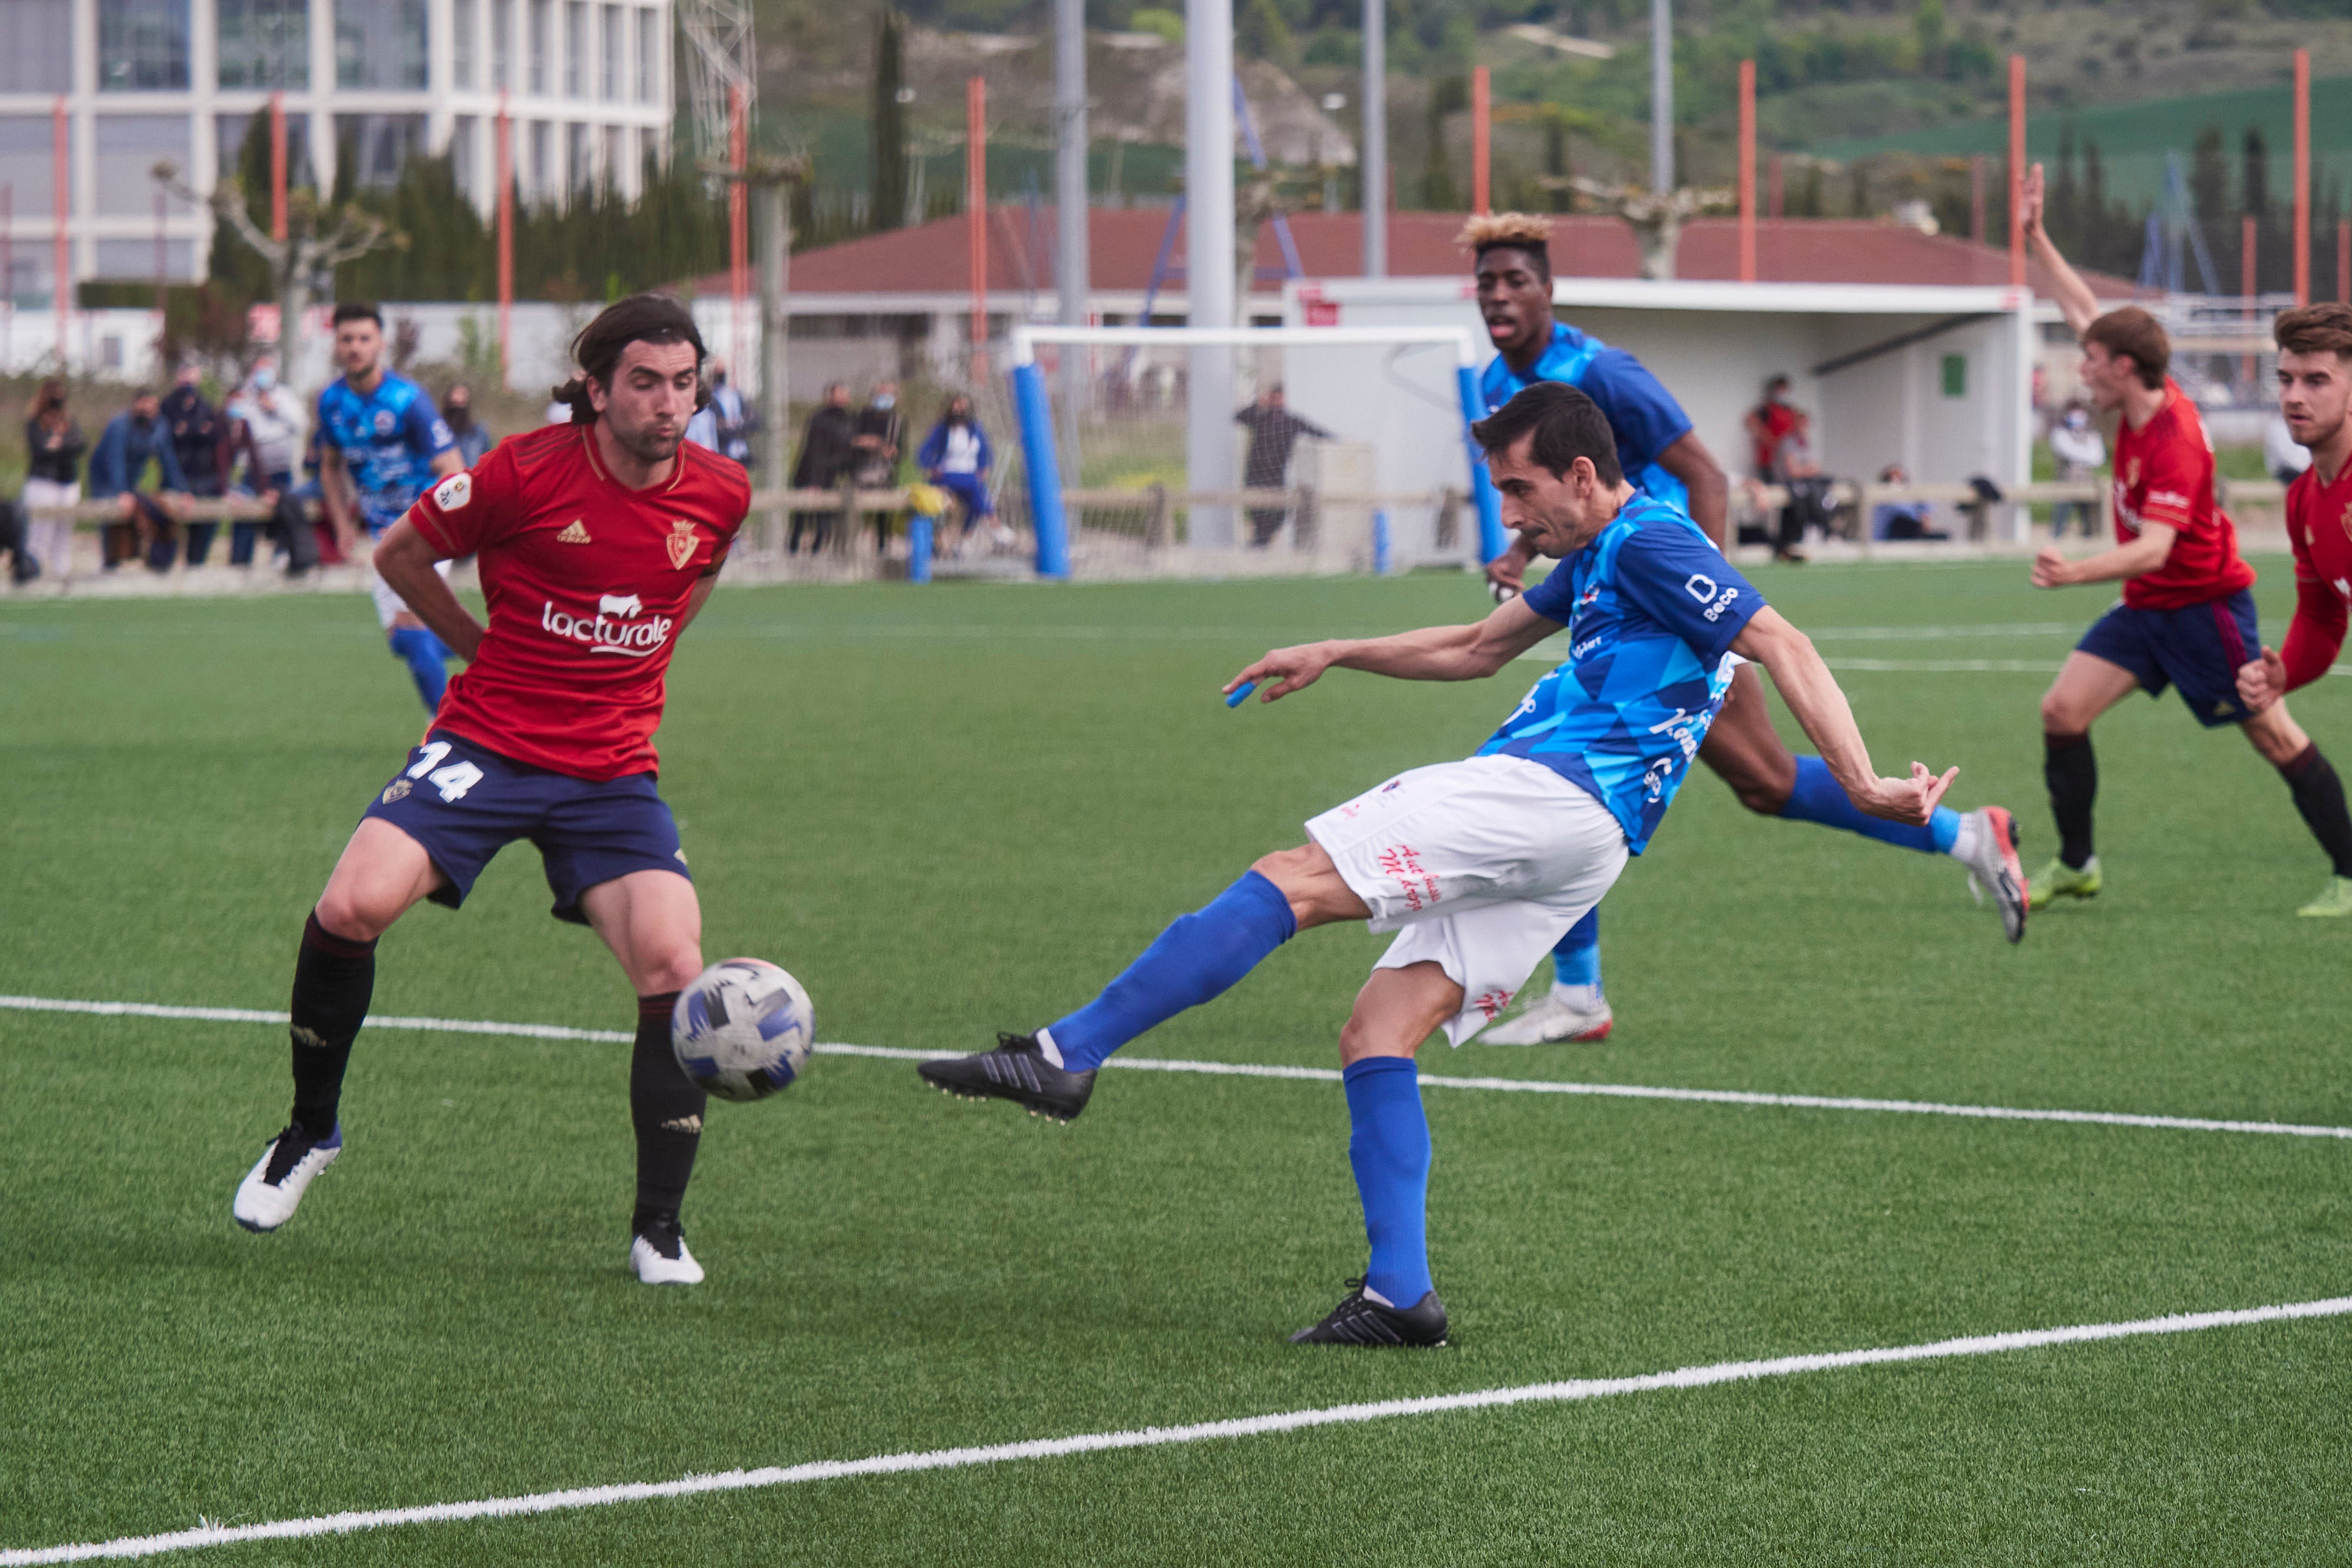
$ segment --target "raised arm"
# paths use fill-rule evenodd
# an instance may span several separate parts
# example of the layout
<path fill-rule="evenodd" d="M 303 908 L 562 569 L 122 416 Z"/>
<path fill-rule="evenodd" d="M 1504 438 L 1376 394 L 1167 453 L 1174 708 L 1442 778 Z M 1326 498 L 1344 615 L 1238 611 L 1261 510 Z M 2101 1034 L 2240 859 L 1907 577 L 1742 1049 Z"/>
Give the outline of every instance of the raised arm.
<path fill-rule="evenodd" d="M 1877 776 L 1845 697 L 1809 639 L 1769 605 L 1756 612 L 1731 645 L 1734 651 L 1763 666 L 1835 779 L 1858 809 L 1871 815 L 1916 825 L 1926 823 L 1958 769 L 1953 768 L 1937 777 L 1916 760 L 1907 780 Z"/>
<path fill-rule="evenodd" d="M 1329 668 L 1343 667 L 1403 679 L 1445 681 L 1477 679 L 1493 674 L 1562 626 L 1528 608 L 1520 600 L 1512 599 L 1477 623 L 1426 628 L 1377 639 L 1335 640 L 1274 650 L 1238 674 L 1223 689 L 1229 695 L 1246 682 L 1260 684 L 1259 701 L 1269 702 L 1306 688 Z"/>
<path fill-rule="evenodd" d="M 2042 164 L 2032 164 L 2021 184 L 2021 211 L 2024 235 L 2035 257 L 2053 274 L 2055 298 L 2071 331 L 2079 339 L 2085 329 L 2100 314 L 2095 294 L 2053 245 L 2042 224 L 2044 210 L 2044 175 Z"/>

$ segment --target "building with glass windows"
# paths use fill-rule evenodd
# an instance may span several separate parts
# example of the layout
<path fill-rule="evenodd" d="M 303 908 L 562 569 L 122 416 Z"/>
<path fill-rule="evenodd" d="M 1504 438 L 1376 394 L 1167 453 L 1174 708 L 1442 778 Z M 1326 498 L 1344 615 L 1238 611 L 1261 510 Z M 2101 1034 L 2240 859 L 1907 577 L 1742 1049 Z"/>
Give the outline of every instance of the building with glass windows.
<path fill-rule="evenodd" d="M 419 151 L 453 155 L 461 186 L 486 214 L 495 202 L 496 118 L 503 102 L 512 117 L 514 174 L 525 201 L 560 200 L 605 182 L 634 194 L 646 158 L 666 156 L 672 117 L 672 0 L 0 0 L 0 246 L 8 292 L 26 306 L 43 303 L 53 288 L 61 124 L 71 278 L 194 278 L 203 276 L 213 226 L 209 210 L 170 199 L 151 176 L 159 161 L 173 161 L 206 193 L 276 92 L 285 95 L 291 179 L 331 188 L 345 159 L 358 184 L 389 184 Z"/>

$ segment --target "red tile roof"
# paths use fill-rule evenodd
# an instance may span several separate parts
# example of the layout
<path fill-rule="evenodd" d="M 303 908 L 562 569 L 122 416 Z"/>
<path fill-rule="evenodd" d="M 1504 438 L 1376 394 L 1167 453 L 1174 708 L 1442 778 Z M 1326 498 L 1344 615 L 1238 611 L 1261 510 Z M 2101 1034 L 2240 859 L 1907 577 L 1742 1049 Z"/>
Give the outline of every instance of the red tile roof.
<path fill-rule="evenodd" d="M 1759 224 L 1759 276 L 1765 282 L 2005 286 L 2009 277 L 2006 250 L 1886 223 L 1845 219 L 1789 219 Z M 790 282 L 793 295 L 964 293 L 971 280 L 967 221 L 959 215 L 808 251 L 793 256 Z M 1169 221 L 1168 208 L 1095 209 L 1088 213 L 1092 282 L 1098 292 L 1139 292 L 1147 287 Z M 1055 208 L 992 207 L 988 225 L 988 284 L 992 292 L 1045 291 L 1053 287 Z M 1638 249 L 1632 230 L 1619 220 L 1597 216 L 1555 217 L 1550 250 L 1555 272 L 1561 277 L 1633 277 L 1638 275 Z M 1399 211 L 1389 220 L 1390 272 L 1396 277 L 1460 277 L 1466 269 L 1466 255 L 1453 243 L 1465 214 Z M 1354 214 L 1299 214 L 1289 222 L 1307 277 L 1333 278 L 1360 276 L 1360 215 Z M 1695 219 L 1683 231 L 1676 272 L 1685 280 L 1729 280 L 1737 276 L 1738 221 L 1728 217 Z M 1269 292 L 1280 287 L 1282 252 L 1271 223 L 1259 232 L 1257 287 Z M 1181 298 L 1185 241 L 1177 223 L 1166 286 Z M 2084 274 L 2103 298 L 2128 297 L 2135 288 L 2120 277 Z M 726 293 L 724 274 L 698 280 L 698 293 Z M 2032 265 L 2028 277 L 2039 295 L 2052 292 L 2045 270 Z"/>

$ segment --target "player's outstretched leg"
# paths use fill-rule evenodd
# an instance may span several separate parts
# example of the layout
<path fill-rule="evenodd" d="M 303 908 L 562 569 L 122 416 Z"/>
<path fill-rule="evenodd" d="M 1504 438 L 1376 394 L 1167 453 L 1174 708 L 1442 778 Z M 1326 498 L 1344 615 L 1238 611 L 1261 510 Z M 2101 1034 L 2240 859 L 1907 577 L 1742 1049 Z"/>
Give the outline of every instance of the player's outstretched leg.
<path fill-rule="evenodd" d="M 1614 1019 L 1601 987 L 1597 905 L 1570 929 L 1552 951 L 1554 979 L 1549 993 L 1515 1018 L 1488 1028 L 1476 1038 L 1485 1044 L 1528 1045 L 1555 1041 L 1597 1042 L 1609 1037 Z"/>
<path fill-rule="evenodd" d="M 1427 1034 L 1461 1008 L 1463 991 L 1436 964 L 1425 962 L 1375 971 L 1360 993 L 1342 1037 L 1343 1077 L 1351 1126 L 1349 1156 L 1363 1210 L 1370 1256 L 1364 1277 L 1349 1281 L 1350 1292 L 1322 1321 L 1290 1336 L 1295 1343 L 1334 1343 L 1374 1347 L 1433 1347 L 1446 1343 L 1448 1320 L 1431 1277 L 1426 1247 L 1426 1198 L 1433 1148 L 1412 1052 Z"/>
<path fill-rule="evenodd" d="M 437 713 L 447 682 L 446 662 L 450 651 L 434 632 L 421 626 L 395 626 L 389 633 L 390 647 L 394 656 L 402 660 L 407 666 L 428 713 Z"/>
<path fill-rule="evenodd" d="M 968 1098 L 1004 1098 L 1053 1120 L 1067 1124 L 1085 1110 L 1098 1066 L 1116 1050 L 1175 1014 L 1220 996 L 1300 928 L 1290 899 L 1263 869 L 1286 856 L 1269 856 L 1202 909 L 1176 919 L 1096 1000 L 1031 1035 L 1000 1034 L 997 1049 L 975 1055 L 927 1061 L 918 1068 L 922 1079 L 947 1092 Z M 1345 894 L 1335 871 L 1329 878 Z"/>

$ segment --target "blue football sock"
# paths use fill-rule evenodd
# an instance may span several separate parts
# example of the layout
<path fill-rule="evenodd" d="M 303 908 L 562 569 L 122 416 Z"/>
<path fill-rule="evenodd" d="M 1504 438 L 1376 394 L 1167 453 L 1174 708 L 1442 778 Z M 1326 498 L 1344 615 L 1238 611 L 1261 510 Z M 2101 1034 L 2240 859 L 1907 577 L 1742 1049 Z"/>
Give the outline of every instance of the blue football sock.
<path fill-rule="evenodd" d="M 1938 806 L 1929 824 L 1916 827 L 1866 815 L 1854 806 L 1820 757 L 1807 755 L 1796 758 L 1796 781 L 1781 814 L 1786 818 L 1819 823 L 1927 853 L 1948 853 L 1956 841 L 1961 821 L 1958 812 Z"/>
<path fill-rule="evenodd" d="M 1552 951 L 1556 985 L 1601 987 L 1598 929 L 1598 908 L 1597 904 L 1566 933 Z"/>
<path fill-rule="evenodd" d="M 1358 1061 L 1345 1068 L 1343 1080 L 1351 1122 L 1349 1157 L 1360 1193 L 1370 1249 L 1365 1285 L 1396 1306 L 1409 1309 L 1433 1289 L 1426 1252 L 1425 1204 L 1433 1149 L 1412 1059 L 1374 1056 Z"/>
<path fill-rule="evenodd" d="M 1049 1026 L 1053 1041 L 1068 1071 L 1092 1071 L 1119 1047 L 1182 1010 L 1207 1002 L 1229 988 L 1297 931 L 1296 921 L 1285 894 L 1268 879 L 1253 869 L 1198 912 L 1180 917 L 1091 1003 Z"/>
<path fill-rule="evenodd" d="M 435 633 L 425 628 L 394 628 L 389 636 L 392 652 L 407 664 L 421 697 L 429 713 L 437 713 L 447 681 L 446 660 L 450 651 Z"/>

